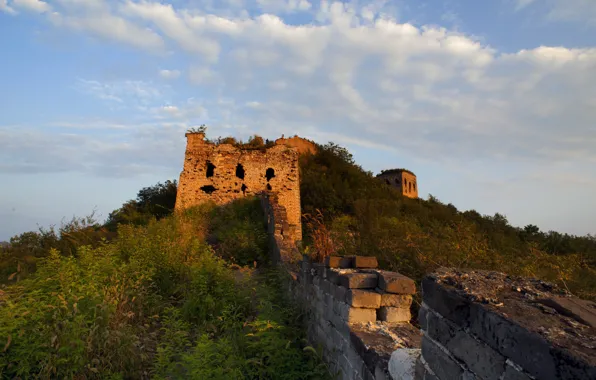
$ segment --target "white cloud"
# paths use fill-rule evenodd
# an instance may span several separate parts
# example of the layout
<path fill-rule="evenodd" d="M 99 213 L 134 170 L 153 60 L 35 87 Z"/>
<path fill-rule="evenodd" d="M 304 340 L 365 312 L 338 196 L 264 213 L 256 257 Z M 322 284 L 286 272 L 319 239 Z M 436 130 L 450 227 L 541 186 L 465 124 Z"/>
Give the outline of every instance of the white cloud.
<path fill-rule="evenodd" d="M 8 1 L 6 0 L 0 0 L 0 11 L 13 15 L 16 15 L 17 13 L 13 8 L 8 5 Z"/>
<path fill-rule="evenodd" d="M 312 5 L 309 1 L 305 0 L 256 0 L 258 5 L 264 12 L 283 13 L 290 13 L 302 11 L 307 11 L 311 9 Z"/>
<path fill-rule="evenodd" d="M 135 107 L 143 109 L 161 100 L 162 96 L 161 91 L 150 82 L 127 80 L 123 81 L 101 82 L 96 80 L 78 79 L 75 87 L 82 92 L 93 96 L 112 105 L 123 108 L 128 107 Z"/>
<path fill-rule="evenodd" d="M 163 106 L 162 109 L 165 112 L 173 115 L 177 115 L 180 111 L 178 107 L 170 105 L 166 106 Z"/>
<path fill-rule="evenodd" d="M 150 29 L 136 25 L 125 19 L 106 12 L 95 14 L 78 15 L 74 16 L 54 12 L 49 15 L 49 19 L 54 25 L 84 32 L 88 32 L 99 37 L 120 42 L 143 49 L 156 52 L 162 51 L 164 47 L 164 43 L 161 37 Z"/>
<path fill-rule="evenodd" d="M 161 69 L 159 72 L 159 74 L 162 78 L 167 79 L 176 79 L 180 76 L 180 72 L 179 70 L 175 70 Z"/>
<path fill-rule="evenodd" d="M 218 77 L 217 73 L 211 69 L 207 67 L 198 66 L 194 66 L 189 69 L 189 79 L 191 83 L 196 85 L 213 83 Z"/>
<path fill-rule="evenodd" d="M 516 11 L 523 10 L 531 6 L 535 8 L 543 7 L 546 18 L 555 21 L 584 21 L 592 24 L 596 24 L 596 2 L 592 0 L 516 0 Z"/>
<path fill-rule="evenodd" d="M 39 0 L 13 0 L 12 3 L 14 6 L 39 13 L 47 12 L 51 10 L 51 6 L 47 3 L 43 1 Z"/>
<path fill-rule="evenodd" d="M 504 54 L 468 35 L 436 26 L 419 26 L 399 21 L 386 10 L 384 2 L 361 4 L 324 1 L 310 9 L 318 20 L 301 24 L 291 24 L 275 14 L 229 15 L 208 11 L 208 7 L 197 9 L 181 9 L 165 3 L 128 1 L 113 9 L 98 1 L 78 13 L 61 15 L 62 19 L 82 24 L 81 30 L 97 33 L 87 21 L 90 6 L 100 14 L 120 21 L 139 34 L 128 42 L 133 46 L 144 47 L 135 42 L 145 33 L 156 38 L 150 45 L 163 46 L 167 39 L 168 49 L 190 60 L 186 84 L 196 85 L 197 93 L 207 95 L 190 103 L 164 98 L 162 91 L 149 82 L 137 81 L 108 82 L 80 81 L 83 90 L 116 106 L 130 104 L 144 106 L 153 117 L 182 122 L 209 121 L 214 128 L 238 128 L 239 133 L 252 129 L 273 136 L 304 132 L 326 136 L 343 136 L 343 140 L 369 147 L 388 146 L 407 155 L 436 160 L 449 160 L 465 164 L 470 160 L 501 161 L 529 160 L 546 162 L 571 161 L 596 162 L 594 121 L 596 117 L 596 49 L 572 49 L 564 47 L 538 47 L 511 54 Z M 74 10 L 85 7 L 80 0 L 60 0 Z M 162 78 L 178 78 L 179 70 L 160 70 Z"/>
<path fill-rule="evenodd" d="M 150 2 L 136 2 L 128 1 L 120 8 L 123 13 L 130 16 L 137 17 L 152 23 L 165 35 L 177 43 L 180 47 L 189 52 L 204 55 L 207 60 L 212 61 L 216 61 L 219 54 L 219 46 L 217 42 L 204 36 L 198 31 L 191 28 L 184 19 L 182 15 L 175 12 L 171 4 L 165 4 Z"/>

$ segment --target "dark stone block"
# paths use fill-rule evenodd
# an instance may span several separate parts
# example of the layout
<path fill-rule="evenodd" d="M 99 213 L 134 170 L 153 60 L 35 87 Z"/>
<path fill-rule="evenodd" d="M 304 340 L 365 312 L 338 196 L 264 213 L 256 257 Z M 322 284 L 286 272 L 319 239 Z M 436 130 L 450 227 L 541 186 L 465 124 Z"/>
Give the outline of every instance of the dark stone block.
<path fill-rule="evenodd" d="M 455 291 L 446 288 L 436 282 L 436 279 L 431 276 L 426 276 L 422 282 L 422 294 L 424 302 L 432 309 L 436 311 L 441 315 L 462 327 L 467 327 L 469 319 L 471 302 L 457 294 Z"/>
<path fill-rule="evenodd" d="M 557 379 L 571 380 L 574 379 L 596 379 L 596 367 L 587 363 L 579 358 L 570 354 L 567 350 L 556 347 L 551 348 L 551 354 L 555 361 L 555 365 L 557 373 Z"/>
<path fill-rule="evenodd" d="M 313 270 L 314 268 L 318 277 L 319 276 L 321 279 L 325 278 L 325 265 L 321 263 L 313 263 L 312 266 Z"/>
<path fill-rule="evenodd" d="M 342 302 L 346 302 L 347 293 L 348 289 L 342 286 L 336 286 L 335 289 L 335 294 L 334 296 L 337 301 Z"/>
<path fill-rule="evenodd" d="M 508 364 L 507 364 L 501 380 L 531 380 L 531 379 L 527 374 L 522 371 L 519 370 Z"/>
<path fill-rule="evenodd" d="M 340 268 L 344 269 L 348 268 L 352 268 L 352 258 L 350 257 L 334 256 L 329 256 L 325 258 L 325 266 L 331 268 Z"/>
<path fill-rule="evenodd" d="M 383 368 L 387 370 L 390 357 L 395 348 L 395 344 L 391 338 L 385 335 L 365 330 L 354 326 L 350 334 L 350 340 L 354 349 L 363 361 L 370 372 L 374 374 L 377 367 Z"/>
<path fill-rule="evenodd" d="M 418 320 L 421 330 L 427 330 L 427 313 L 429 313 L 429 311 L 424 305 L 419 309 L 418 316 Z"/>
<path fill-rule="evenodd" d="M 561 314 L 573 318 L 581 323 L 585 324 L 594 328 L 596 328 L 596 304 L 590 301 L 584 300 L 574 297 L 567 297 L 553 296 L 551 297 L 537 300 L 537 301 L 554 309 Z"/>
<path fill-rule="evenodd" d="M 529 331 L 502 316 L 488 310 L 480 304 L 473 304 L 470 308 L 470 332 L 494 349 L 520 366 L 533 376 L 544 380 L 557 379 L 555 361 L 550 351 L 551 345 L 540 335 Z"/>
<path fill-rule="evenodd" d="M 331 269 L 333 268 L 326 268 L 326 277 L 328 281 L 334 284 L 338 284 L 340 275 L 338 271 Z"/>
<path fill-rule="evenodd" d="M 423 335 L 422 342 L 422 355 L 430 368 L 440 380 L 449 380 L 460 379 L 464 373 L 464 369 L 460 364 L 450 357 L 438 346 L 427 337 Z"/>
<path fill-rule="evenodd" d="M 464 363 L 470 370 L 483 379 L 494 380 L 498 380 L 504 370 L 506 358 L 485 344 L 477 340 L 451 322 L 438 316 L 430 310 L 426 312 L 427 330 L 427 334 L 433 339 L 441 344 L 457 359 Z"/>

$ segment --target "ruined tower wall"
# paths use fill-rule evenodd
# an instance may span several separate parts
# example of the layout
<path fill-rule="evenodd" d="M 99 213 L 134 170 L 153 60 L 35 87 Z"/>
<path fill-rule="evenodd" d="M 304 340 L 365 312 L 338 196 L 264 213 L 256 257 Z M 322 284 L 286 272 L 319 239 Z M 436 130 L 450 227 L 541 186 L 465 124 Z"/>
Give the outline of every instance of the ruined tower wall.
<path fill-rule="evenodd" d="M 237 199 L 267 191 L 275 192 L 279 202 L 286 210 L 290 233 L 294 240 L 302 240 L 301 224 L 298 152 L 293 148 L 283 145 L 276 145 L 265 150 L 251 150 L 241 149 L 229 144 L 222 144 L 218 145 L 205 141 L 203 133 L 188 133 L 187 138 L 187 146 L 183 170 L 180 176 L 176 205 L 177 210 L 183 209 L 211 201 L 217 204 L 224 204 Z M 243 173 L 237 172 L 239 164 Z M 243 174 L 244 178 L 240 178 L 237 174 Z"/>
<path fill-rule="evenodd" d="M 293 147 L 301 154 L 305 154 L 308 153 L 312 154 L 316 154 L 317 150 L 317 146 L 314 142 L 297 136 L 294 136 L 290 138 L 285 138 L 283 137 L 275 140 L 275 144 L 280 145 L 285 145 Z"/>

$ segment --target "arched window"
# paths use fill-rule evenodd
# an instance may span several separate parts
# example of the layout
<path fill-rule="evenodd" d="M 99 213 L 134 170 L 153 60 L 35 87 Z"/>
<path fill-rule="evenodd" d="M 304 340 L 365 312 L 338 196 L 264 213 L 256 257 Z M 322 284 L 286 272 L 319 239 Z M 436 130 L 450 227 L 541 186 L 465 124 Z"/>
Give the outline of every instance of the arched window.
<path fill-rule="evenodd" d="M 390 181 L 387 179 L 385 179 L 386 184 L 389 185 L 390 185 Z"/>
<path fill-rule="evenodd" d="M 236 169 L 236 177 L 241 178 L 239 179 L 244 179 L 245 175 L 245 171 L 242 165 L 243 164 L 238 163 Z"/>
<path fill-rule="evenodd" d="M 416 189 L 416 183 L 413 183 L 413 187 L 414 191 L 418 191 Z"/>
<path fill-rule="evenodd" d="M 267 184 L 267 190 L 270 191 L 272 190 L 272 188 L 271 184 Z"/>
<path fill-rule="evenodd" d="M 274 176 L 275 178 L 275 172 L 273 168 L 268 168 L 266 171 L 266 175 L 267 181 L 270 181 Z"/>
<path fill-rule="evenodd" d="M 248 188 L 244 183 L 241 188 L 241 189 L 243 193 L 243 195 L 246 195 L 246 192 Z"/>
<path fill-rule="evenodd" d="M 208 178 L 214 176 L 214 171 L 216 168 L 215 164 L 214 166 L 210 161 L 207 161 L 206 166 L 207 164 L 206 173 L 206 177 Z"/>

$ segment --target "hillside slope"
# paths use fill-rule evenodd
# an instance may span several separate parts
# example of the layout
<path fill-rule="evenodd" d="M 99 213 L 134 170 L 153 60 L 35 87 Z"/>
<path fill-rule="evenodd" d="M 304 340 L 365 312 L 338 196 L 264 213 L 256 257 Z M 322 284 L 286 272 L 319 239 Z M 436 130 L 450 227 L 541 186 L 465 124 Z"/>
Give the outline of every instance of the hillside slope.
<path fill-rule="evenodd" d="M 385 268 L 398 271 L 417 279 L 441 266 L 498 270 L 509 274 L 535 277 L 556 282 L 584 298 L 596 299 L 596 236 L 579 237 L 552 231 L 542 232 L 532 225 L 521 228 L 511 226 L 503 215 L 483 216 L 473 210 L 463 212 L 430 196 L 428 200 L 407 198 L 357 165 L 348 150 L 331 143 L 320 147 L 317 154 L 303 156 L 301 160 L 301 187 L 302 209 L 306 216 L 305 225 L 307 232 L 306 242 L 310 249 L 328 254 L 357 254 L 377 256 Z"/>

